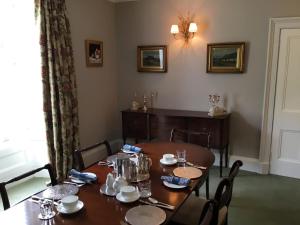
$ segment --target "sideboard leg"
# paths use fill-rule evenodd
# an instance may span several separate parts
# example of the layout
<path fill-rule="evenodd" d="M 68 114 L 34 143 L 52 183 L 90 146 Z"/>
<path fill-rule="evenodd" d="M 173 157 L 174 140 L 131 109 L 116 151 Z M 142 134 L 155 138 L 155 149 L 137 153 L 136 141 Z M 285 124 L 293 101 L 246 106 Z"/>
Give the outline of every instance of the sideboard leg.
<path fill-rule="evenodd" d="M 229 161 L 228 154 L 229 154 L 228 151 L 228 145 L 226 145 L 225 152 L 225 167 L 228 168 Z"/>
<path fill-rule="evenodd" d="M 220 166 L 219 164 L 220 168 L 220 177 L 222 177 L 222 173 L 223 161 L 223 149 L 220 149 Z"/>
<path fill-rule="evenodd" d="M 126 142 L 126 137 L 123 137 L 123 143 L 125 146 Z"/>

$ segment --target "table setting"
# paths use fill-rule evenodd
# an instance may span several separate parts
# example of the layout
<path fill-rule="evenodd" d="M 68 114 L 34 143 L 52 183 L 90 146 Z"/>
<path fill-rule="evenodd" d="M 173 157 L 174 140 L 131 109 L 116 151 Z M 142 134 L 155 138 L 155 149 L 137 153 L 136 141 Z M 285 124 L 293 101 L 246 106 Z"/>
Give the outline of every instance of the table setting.
<path fill-rule="evenodd" d="M 18 224 L 40 225 L 42 220 L 47 221 L 51 221 L 57 225 L 92 225 L 97 224 L 100 218 L 104 220 L 106 225 L 126 224 L 137 225 L 143 224 L 152 225 L 167 224 L 180 206 L 196 187 L 205 180 L 208 168 L 213 164 L 214 159 L 214 155 L 198 146 L 189 144 L 177 144 L 166 142 L 168 143 L 146 143 L 135 145 L 138 149 L 131 146 L 123 146 L 122 149 L 127 149 L 127 153 L 122 150 L 114 155 L 112 155 L 101 161 L 82 171 L 70 170 L 68 179 L 57 187 L 50 187 L 37 195 L 38 199 L 33 197 L 27 201 L 20 203 L 18 207 L 13 207 L 0 215 L 0 219 L 5 219 L 5 217 L 12 217 L 14 212 L 19 208 L 26 212 L 20 215 L 23 215 L 15 219 Z M 185 161 L 179 159 L 177 151 L 185 151 Z M 198 175 L 191 176 L 187 171 L 192 168 L 197 169 Z M 38 204 L 30 205 L 30 201 Z M 44 201 L 46 206 L 41 206 Z M 202 175 L 198 172 L 202 170 Z M 56 213 L 46 213 L 43 211 Z M 133 152 L 129 149 L 135 149 Z M 182 168 L 178 171 L 175 169 Z M 45 207 L 47 210 L 42 211 Z"/>
<path fill-rule="evenodd" d="M 134 225 L 135 221 L 132 217 L 144 211 L 143 205 L 154 211 L 158 208 L 169 210 L 174 210 L 176 206 L 161 202 L 151 196 L 151 181 L 150 170 L 152 163 L 152 159 L 142 152 L 142 148 L 126 144 L 121 148 L 122 153 L 111 156 L 104 162 L 97 165 L 113 166 L 114 170 L 112 172 L 107 174 L 105 183 L 100 188 L 100 193 L 107 196 L 114 197 L 120 202 L 125 204 L 132 203 L 137 201 L 142 204 L 129 210 L 126 214 L 125 219 L 128 223 Z M 192 179 L 196 179 L 202 176 L 202 171 L 190 162 L 190 166 L 186 164 L 186 150 L 177 150 L 177 156 L 170 153 L 163 154 L 161 159 L 158 161 L 165 166 L 173 166 L 178 164 L 178 166 L 174 169 L 172 174 L 167 176 L 161 176 L 160 178 L 164 186 L 171 189 L 178 190 L 187 188 L 190 184 Z M 149 223 L 153 225 L 160 224 L 165 221 L 158 223 L 153 223 L 149 222 L 156 219 L 150 217 L 157 217 L 149 214 L 145 220 L 145 224 Z M 163 215 L 163 213 L 158 213 L 158 215 Z M 165 215 L 160 217 L 165 218 Z"/>

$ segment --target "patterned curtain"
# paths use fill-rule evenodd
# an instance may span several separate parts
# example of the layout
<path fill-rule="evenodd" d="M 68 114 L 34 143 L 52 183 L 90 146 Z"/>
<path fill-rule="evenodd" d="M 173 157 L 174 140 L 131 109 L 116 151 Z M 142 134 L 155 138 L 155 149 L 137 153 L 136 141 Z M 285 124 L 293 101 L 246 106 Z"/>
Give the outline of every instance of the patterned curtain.
<path fill-rule="evenodd" d="M 72 168 L 73 160 L 73 151 L 79 147 L 78 114 L 74 65 L 73 55 L 70 31 L 70 25 L 66 13 L 66 9 L 65 0 L 36 0 L 36 15 L 40 24 L 40 40 L 42 63 L 42 77 L 43 87 L 44 109 L 47 133 L 48 150 L 50 161 L 54 168 L 58 180 L 60 181 L 66 178 L 68 171 Z"/>

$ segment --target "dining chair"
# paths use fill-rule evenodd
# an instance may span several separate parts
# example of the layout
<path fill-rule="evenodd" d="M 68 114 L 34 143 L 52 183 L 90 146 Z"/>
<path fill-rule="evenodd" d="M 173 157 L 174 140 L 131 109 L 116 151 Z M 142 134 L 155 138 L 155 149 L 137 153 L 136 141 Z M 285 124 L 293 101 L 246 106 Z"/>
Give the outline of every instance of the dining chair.
<path fill-rule="evenodd" d="M 218 225 L 222 224 L 227 225 L 228 221 L 228 210 L 231 202 L 235 177 L 238 175 L 240 167 L 243 165 L 242 161 L 238 160 L 233 163 L 233 164 L 229 173 L 228 177 L 223 179 L 219 184 L 216 191 L 215 195 L 214 200 L 218 202 L 218 206 L 219 210 L 218 215 Z M 202 198 L 195 197 L 191 195 L 186 201 L 183 205 L 178 211 L 177 215 L 173 218 L 176 223 L 173 224 L 183 225 L 185 224 L 183 218 L 188 218 L 193 222 L 188 225 L 198 224 L 197 219 L 198 215 L 193 212 L 202 210 L 203 206 L 207 200 Z"/>
<path fill-rule="evenodd" d="M 82 170 L 104 159 L 108 156 L 112 155 L 112 152 L 111 147 L 108 141 L 106 140 L 104 140 L 104 141 L 82 149 L 75 150 L 75 157 L 77 160 L 79 165 L 79 169 Z"/>
<path fill-rule="evenodd" d="M 10 202 L 8 196 L 6 185 L 19 181 L 35 174 L 43 170 L 47 170 L 49 174 L 51 182 L 52 187 L 53 186 L 57 184 L 57 181 L 54 174 L 52 166 L 49 164 L 47 164 L 42 167 L 40 167 L 31 171 L 25 173 L 9 180 L 5 182 L 1 182 L 0 185 L 0 191 L 4 210 L 10 208 Z"/>
<path fill-rule="evenodd" d="M 231 204 L 233 189 L 233 185 L 235 177 L 238 175 L 240 167 L 244 164 L 243 163 L 241 160 L 236 160 L 233 164 L 230 170 L 229 174 L 227 178 L 230 182 L 230 188 L 227 193 L 226 193 L 221 197 L 224 198 L 221 202 L 228 208 L 229 208 L 230 202 Z M 226 222 L 225 224 L 227 225 L 228 217 L 228 211 L 226 217 Z"/>
<path fill-rule="evenodd" d="M 218 203 L 214 200 L 207 200 L 202 210 L 199 222 L 199 225 L 217 225 L 218 211 Z"/>
<path fill-rule="evenodd" d="M 199 132 L 189 131 L 175 128 L 171 130 L 170 138 L 170 142 L 181 142 L 198 144 L 199 145 L 206 148 L 206 149 L 210 151 L 211 135 L 209 132 Z M 209 170 L 207 175 L 206 182 L 206 198 L 209 199 Z M 201 187 L 197 187 L 195 190 L 196 197 L 197 196 L 199 196 L 199 188 Z"/>
<path fill-rule="evenodd" d="M 179 209 L 173 218 L 170 224 L 173 225 L 226 225 L 226 221 L 228 209 L 224 202 L 226 198 L 222 195 L 227 195 L 230 189 L 231 184 L 228 178 L 223 178 L 218 186 L 215 194 L 214 199 L 209 200 L 202 198 L 195 198 L 194 196 L 190 196 L 186 201 Z"/>

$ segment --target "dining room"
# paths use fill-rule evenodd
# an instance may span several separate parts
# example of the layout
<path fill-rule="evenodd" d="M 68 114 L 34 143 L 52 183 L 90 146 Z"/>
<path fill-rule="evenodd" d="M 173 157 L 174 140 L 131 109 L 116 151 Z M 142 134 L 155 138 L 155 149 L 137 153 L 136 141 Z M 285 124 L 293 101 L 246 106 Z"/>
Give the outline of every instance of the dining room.
<path fill-rule="evenodd" d="M 300 84 L 298 59 L 300 55 L 300 2 L 293 0 L 253 0 L 76 0 L 4 0 L 0 5 L 1 30 L 0 45 L 0 98 L 3 107 L 0 111 L 0 224 L 36 225 L 53 224 L 157 225 L 162 224 L 179 225 L 276 224 L 297 225 L 299 220 L 300 182 L 300 103 Z M 22 37 L 22 45 L 16 44 Z"/>

